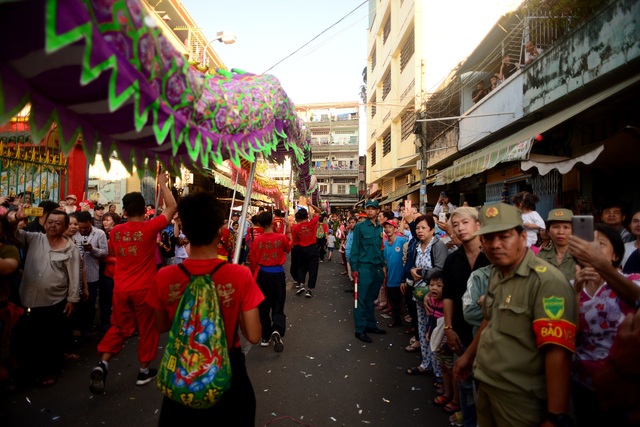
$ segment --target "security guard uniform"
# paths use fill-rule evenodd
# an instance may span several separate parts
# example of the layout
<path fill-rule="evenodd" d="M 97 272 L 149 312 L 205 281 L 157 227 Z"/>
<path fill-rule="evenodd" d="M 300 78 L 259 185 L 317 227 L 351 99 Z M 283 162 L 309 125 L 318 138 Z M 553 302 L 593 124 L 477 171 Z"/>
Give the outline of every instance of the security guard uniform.
<path fill-rule="evenodd" d="M 559 269 L 568 280 L 573 280 L 575 277 L 575 270 L 576 262 L 572 255 L 567 251 L 560 264 L 557 259 L 557 254 L 554 246 L 550 245 L 549 247 L 541 249 L 537 256 Z M 554 222 L 566 222 L 571 223 L 573 215 L 572 211 L 565 209 L 554 209 L 549 212 L 547 224 Z M 550 225 L 547 225 L 547 232 L 549 231 Z"/>
<path fill-rule="evenodd" d="M 355 226 L 353 233 L 353 240 L 350 255 L 351 270 L 358 273 L 358 287 L 357 306 L 354 310 L 355 333 L 358 334 L 377 329 L 375 317 L 375 306 L 374 302 L 378 295 L 381 286 L 384 280 L 384 271 L 385 261 L 383 249 L 383 227 L 377 223 L 373 224 L 370 220 L 366 219 Z M 379 209 L 378 200 L 368 200 L 364 206 Z"/>
<path fill-rule="evenodd" d="M 547 262 L 536 257 L 528 248 L 523 260 L 505 277 L 499 268 L 493 267 L 489 280 L 489 285 L 482 310 L 488 323 L 481 335 L 474 364 L 474 377 L 480 383 L 477 403 L 478 423 L 482 426 L 538 426 L 544 421 L 546 410 L 546 387 L 544 345 L 559 345 L 573 352 L 575 347 L 576 319 L 576 298 L 566 278 Z M 484 234 L 511 229 L 521 224 L 521 217 L 514 207 L 502 203 L 485 207 L 481 213 L 482 227 L 477 234 Z M 509 225 L 501 230 L 485 226 L 502 222 Z M 484 217 L 489 210 L 491 218 Z"/>

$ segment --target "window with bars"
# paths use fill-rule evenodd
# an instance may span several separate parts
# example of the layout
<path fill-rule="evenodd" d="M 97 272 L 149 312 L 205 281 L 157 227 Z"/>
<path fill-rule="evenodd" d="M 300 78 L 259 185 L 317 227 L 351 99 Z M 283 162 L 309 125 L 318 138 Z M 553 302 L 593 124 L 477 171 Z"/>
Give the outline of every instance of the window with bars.
<path fill-rule="evenodd" d="M 383 80 L 382 94 L 382 98 L 384 101 L 389 93 L 390 93 L 391 89 L 391 73 L 389 70 Z"/>
<path fill-rule="evenodd" d="M 383 157 L 387 155 L 391 150 L 391 132 L 389 131 L 384 135 L 383 140 Z"/>
<path fill-rule="evenodd" d="M 371 71 L 375 70 L 376 65 L 377 61 L 376 50 L 376 46 L 374 43 L 372 51 L 371 64 Z"/>
<path fill-rule="evenodd" d="M 383 32 L 383 44 L 386 43 L 391 31 L 391 16 L 390 14 L 387 20 L 384 25 Z"/>
<path fill-rule="evenodd" d="M 346 185 L 337 185 L 337 194 L 346 194 Z"/>
<path fill-rule="evenodd" d="M 376 95 L 375 91 L 372 98 L 371 112 L 371 118 L 375 117 L 377 109 L 376 106 Z"/>
<path fill-rule="evenodd" d="M 328 185 L 324 184 L 323 185 L 319 185 L 319 189 L 320 193 L 324 194 L 328 193 Z"/>
<path fill-rule="evenodd" d="M 401 122 L 401 140 L 403 141 L 413 134 L 415 123 L 416 117 L 414 108 L 410 108 L 402 115 Z"/>
<path fill-rule="evenodd" d="M 400 60 L 400 71 L 402 72 L 410 60 L 413 56 L 415 49 L 415 31 L 413 28 L 407 39 L 401 51 Z"/>
<path fill-rule="evenodd" d="M 377 150 L 375 146 L 371 151 L 371 166 L 375 166 L 376 164 Z"/>

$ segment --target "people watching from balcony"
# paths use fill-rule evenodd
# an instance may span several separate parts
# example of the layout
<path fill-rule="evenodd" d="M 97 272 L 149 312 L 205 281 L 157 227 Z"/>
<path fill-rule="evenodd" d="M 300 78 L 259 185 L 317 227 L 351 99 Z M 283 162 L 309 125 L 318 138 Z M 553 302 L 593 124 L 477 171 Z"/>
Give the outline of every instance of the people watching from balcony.
<path fill-rule="evenodd" d="M 491 91 L 495 90 L 500 83 L 500 79 L 499 74 L 497 74 L 497 73 L 493 75 L 490 80 L 491 81 L 491 85 L 489 89 L 489 91 Z"/>
<path fill-rule="evenodd" d="M 472 93 L 472 101 L 475 103 L 479 102 L 482 98 L 488 94 L 489 90 L 484 87 L 484 82 L 481 80 L 476 83 L 476 88 Z"/>
<path fill-rule="evenodd" d="M 529 40 L 525 45 L 525 65 L 527 65 L 534 61 L 543 51 L 543 50 L 536 47 L 535 43 L 531 40 Z"/>
<path fill-rule="evenodd" d="M 512 63 L 509 54 L 505 54 L 503 57 L 499 75 L 501 82 L 505 81 L 507 79 L 516 72 L 518 68 L 516 64 Z"/>

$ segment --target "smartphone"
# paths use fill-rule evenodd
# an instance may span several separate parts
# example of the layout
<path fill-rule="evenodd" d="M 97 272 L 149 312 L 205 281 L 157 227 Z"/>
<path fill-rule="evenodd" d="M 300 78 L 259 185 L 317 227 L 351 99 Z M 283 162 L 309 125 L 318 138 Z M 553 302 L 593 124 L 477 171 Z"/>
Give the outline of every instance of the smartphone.
<path fill-rule="evenodd" d="M 44 211 L 42 207 L 29 207 L 27 208 L 23 208 L 23 215 L 27 216 L 31 216 L 40 217 L 44 215 Z"/>
<path fill-rule="evenodd" d="M 411 200 L 405 200 L 404 203 L 404 212 L 407 214 L 411 212 L 412 203 Z"/>
<path fill-rule="evenodd" d="M 439 214 L 439 221 L 442 222 L 447 222 L 447 218 L 446 213 L 442 212 L 440 213 Z"/>
<path fill-rule="evenodd" d="M 586 241 L 593 241 L 594 235 L 594 220 L 593 216 L 589 215 L 574 215 L 572 219 L 572 234 Z"/>

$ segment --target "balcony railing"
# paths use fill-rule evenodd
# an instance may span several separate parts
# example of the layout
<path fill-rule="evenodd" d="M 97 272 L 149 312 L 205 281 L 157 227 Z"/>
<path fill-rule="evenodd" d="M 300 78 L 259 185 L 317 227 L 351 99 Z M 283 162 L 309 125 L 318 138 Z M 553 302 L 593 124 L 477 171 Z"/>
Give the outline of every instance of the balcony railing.
<path fill-rule="evenodd" d="M 314 168 L 314 174 L 320 176 L 320 175 L 325 176 L 358 176 L 359 172 L 359 167 L 354 167 L 352 168 L 338 169 Z"/>

